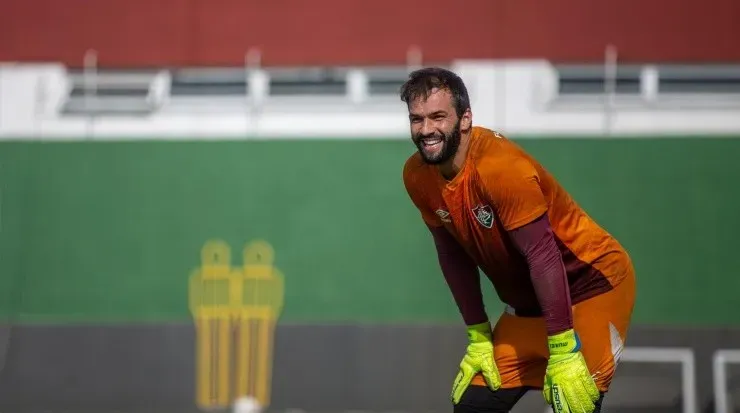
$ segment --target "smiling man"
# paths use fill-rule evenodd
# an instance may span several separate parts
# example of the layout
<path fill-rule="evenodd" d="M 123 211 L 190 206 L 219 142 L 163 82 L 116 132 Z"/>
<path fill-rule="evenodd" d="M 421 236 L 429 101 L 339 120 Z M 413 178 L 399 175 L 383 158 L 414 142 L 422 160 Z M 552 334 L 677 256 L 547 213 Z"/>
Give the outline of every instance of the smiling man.
<path fill-rule="evenodd" d="M 408 159 L 402 173 L 407 192 L 433 237 L 441 270 L 466 325 L 468 345 L 451 393 L 455 413 L 508 412 L 529 389 L 540 389 L 555 412 L 599 412 L 625 342 L 635 297 L 635 276 L 630 258 L 619 242 L 589 217 L 541 164 L 507 138 L 494 131 L 474 126 L 466 86 L 456 74 L 441 68 L 427 68 L 413 72 L 401 90 L 401 99 L 407 104 L 412 140 L 419 150 Z M 483 304 L 479 268 L 485 274 L 506 307 L 493 328 Z"/>

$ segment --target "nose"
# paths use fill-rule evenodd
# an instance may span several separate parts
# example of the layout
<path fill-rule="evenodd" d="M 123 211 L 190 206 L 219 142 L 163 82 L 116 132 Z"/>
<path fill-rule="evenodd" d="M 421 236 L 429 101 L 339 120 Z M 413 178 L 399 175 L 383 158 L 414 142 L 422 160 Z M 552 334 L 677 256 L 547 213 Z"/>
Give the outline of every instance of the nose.
<path fill-rule="evenodd" d="M 432 135 L 435 131 L 434 125 L 432 121 L 429 119 L 424 119 L 424 120 L 421 127 L 421 131 L 420 131 L 423 136 L 427 136 Z"/>

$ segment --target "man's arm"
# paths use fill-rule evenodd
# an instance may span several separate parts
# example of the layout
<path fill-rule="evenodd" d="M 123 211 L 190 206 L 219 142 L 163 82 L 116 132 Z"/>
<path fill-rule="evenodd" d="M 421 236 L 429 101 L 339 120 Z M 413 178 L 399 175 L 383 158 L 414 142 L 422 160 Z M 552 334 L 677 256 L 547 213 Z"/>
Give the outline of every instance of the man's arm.
<path fill-rule="evenodd" d="M 433 237 L 441 270 L 466 325 L 471 326 L 488 322 L 488 318 L 485 312 L 480 284 L 480 279 L 476 264 L 457 241 L 447 230 L 432 209 L 424 191 L 424 179 L 419 176 L 419 169 L 415 167 L 421 162 L 413 156 L 404 164 L 403 175 L 403 182 L 409 196 L 415 206 L 420 212 L 423 220 Z"/>
<path fill-rule="evenodd" d="M 534 288 L 544 314 L 548 337 L 549 356 L 545 374 L 543 393 L 546 402 L 553 406 L 554 412 L 594 412 L 600 393 L 583 355 L 579 338 L 573 327 L 571 304 L 566 271 L 546 213 L 531 223 L 510 231 L 515 244 L 527 258 Z"/>
<path fill-rule="evenodd" d="M 428 225 L 434 239 L 442 272 L 465 322 L 468 339 L 468 344 L 465 355 L 460 363 L 458 372 L 453 383 L 451 397 L 453 404 L 458 404 L 477 373 L 481 373 L 490 391 L 497 391 L 501 385 L 501 377 L 495 362 L 491 327 L 484 307 L 477 265 L 462 247 L 444 227 Z"/>
<path fill-rule="evenodd" d="M 529 266 L 530 276 L 539 302 L 543 312 L 548 335 L 553 335 L 573 328 L 573 321 L 570 295 L 565 267 L 550 224 L 546 213 L 534 221 L 509 232 L 511 237 L 518 250 L 525 256 Z"/>
<path fill-rule="evenodd" d="M 477 265 L 452 235 L 443 227 L 435 227 L 427 225 L 433 237 L 441 270 L 450 289 L 464 321 L 469 326 L 487 322 L 488 318 L 484 306 Z"/>
<path fill-rule="evenodd" d="M 488 191 L 502 224 L 519 251 L 523 254 L 528 263 L 531 280 L 546 322 L 548 335 L 552 335 L 572 328 L 571 301 L 564 264 L 547 215 L 549 207 L 541 187 L 537 171 L 529 161 L 518 156 L 505 157 L 495 163 L 491 163 L 495 169 L 486 171 L 489 184 Z"/>

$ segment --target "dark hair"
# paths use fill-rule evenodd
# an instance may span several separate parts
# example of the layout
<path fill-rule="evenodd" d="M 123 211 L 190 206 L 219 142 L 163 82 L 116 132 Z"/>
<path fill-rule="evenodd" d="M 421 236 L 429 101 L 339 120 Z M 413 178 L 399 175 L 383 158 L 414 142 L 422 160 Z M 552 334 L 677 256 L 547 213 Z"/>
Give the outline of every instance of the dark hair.
<path fill-rule="evenodd" d="M 439 89 L 446 90 L 452 95 L 453 103 L 458 117 L 462 117 L 465 111 L 470 108 L 470 102 L 467 89 L 462 79 L 453 72 L 446 69 L 435 67 L 430 67 L 416 70 L 410 73 L 408 79 L 402 86 L 400 90 L 400 96 L 402 101 L 408 104 L 420 97 L 427 98 L 433 89 Z"/>

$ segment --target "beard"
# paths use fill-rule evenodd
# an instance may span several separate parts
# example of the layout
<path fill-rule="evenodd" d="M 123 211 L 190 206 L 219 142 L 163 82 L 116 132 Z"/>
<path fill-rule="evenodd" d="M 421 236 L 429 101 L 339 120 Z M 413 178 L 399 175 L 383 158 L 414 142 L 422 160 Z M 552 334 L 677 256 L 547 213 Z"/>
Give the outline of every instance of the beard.
<path fill-rule="evenodd" d="M 459 147 L 461 139 L 460 120 L 458 120 L 453 128 L 450 132 L 444 133 L 436 131 L 432 134 L 426 135 L 417 134 L 412 138 L 421 156 L 425 163 L 434 165 L 443 163 L 451 159 L 456 153 Z"/>

